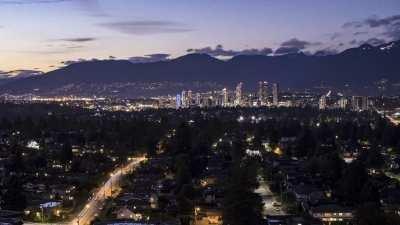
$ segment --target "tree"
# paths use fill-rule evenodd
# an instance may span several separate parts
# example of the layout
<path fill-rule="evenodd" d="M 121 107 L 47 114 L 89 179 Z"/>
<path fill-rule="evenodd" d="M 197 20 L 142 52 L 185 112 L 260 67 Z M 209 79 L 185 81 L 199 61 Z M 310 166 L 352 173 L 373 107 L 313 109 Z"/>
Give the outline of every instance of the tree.
<path fill-rule="evenodd" d="M 2 197 L 3 203 L 1 208 L 4 209 L 8 210 L 23 211 L 26 207 L 27 202 L 26 199 L 25 194 L 24 196 L 22 185 L 19 178 L 15 176 L 11 176 L 6 182 L 2 188 L 4 192 L 3 196 Z"/>
<path fill-rule="evenodd" d="M 182 123 L 176 130 L 176 133 L 174 137 L 174 152 L 183 153 L 188 153 L 191 151 L 192 147 L 192 132 L 191 130 L 186 123 Z"/>
<path fill-rule="evenodd" d="M 362 188 L 361 190 L 360 197 L 360 202 L 375 202 L 375 203 L 379 202 L 379 189 L 371 182 L 366 182 Z"/>
<path fill-rule="evenodd" d="M 192 184 L 185 184 L 181 189 L 177 196 L 177 201 L 178 211 L 180 215 L 180 217 L 181 225 L 189 225 L 192 220 L 193 220 L 194 210 L 194 200 L 193 202 L 194 196 L 194 192 Z"/>
<path fill-rule="evenodd" d="M 175 177 L 176 183 L 176 193 L 179 193 L 184 185 L 189 184 L 191 184 L 192 180 L 192 176 L 191 171 L 189 164 L 189 157 L 186 155 L 182 155 L 184 154 L 177 156 L 175 166 L 176 173 Z"/>
<path fill-rule="evenodd" d="M 11 155 L 7 161 L 6 168 L 7 169 L 9 173 L 21 173 L 25 171 L 25 167 L 23 161 L 21 152 L 17 147 L 13 147 L 14 149 L 13 154 Z"/>
<path fill-rule="evenodd" d="M 384 165 L 384 161 L 383 157 L 379 151 L 378 152 L 377 148 L 373 148 L 369 150 L 368 150 L 363 157 L 365 157 L 365 165 L 370 168 L 380 168 Z"/>
<path fill-rule="evenodd" d="M 245 150 L 245 144 L 243 141 L 243 137 L 236 137 L 233 142 L 232 145 L 231 152 L 230 150 L 232 161 L 235 163 L 240 163 L 243 158 L 245 154 L 244 148 Z"/>
<path fill-rule="evenodd" d="M 321 173 L 326 179 L 335 181 L 339 179 L 340 179 L 342 171 L 345 165 L 344 161 L 340 158 L 337 152 L 333 152 L 324 155 L 321 157 L 319 162 L 320 164 L 321 169 Z"/>
<path fill-rule="evenodd" d="M 360 199 L 360 195 L 361 191 L 365 184 L 368 180 L 368 175 L 364 167 L 361 163 L 356 161 L 352 163 L 345 169 L 342 178 L 338 182 L 338 188 L 337 193 L 342 199 L 342 201 L 353 203 L 357 203 Z"/>
<path fill-rule="evenodd" d="M 72 146 L 71 145 L 69 142 L 67 142 L 63 144 L 61 151 L 61 155 L 60 155 L 62 163 L 64 164 L 64 166 L 68 165 L 73 158 Z"/>
<path fill-rule="evenodd" d="M 355 220 L 357 225 L 390 225 L 388 224 L 387 224 L 383 213 L 380 209 L 379 205 L 377 205 L 373 203 L 367 203 L 358 207 L 355 214 Z"/>
<path fill-rule="evenodd" d="M 311 156 L 315 154 L 315 151 L 317 146 L 315 138 L 313 135 L 312 131 L 308 128 L 305 128 L 300 134 L 298 138 L 297 144 L 295 150 L 294 156 L 299 157 L 304 157 L 308 155 Z"/>
<path fill-rule="evenodd" d="M 261 224 L 262 218 L 262 214 L 261 214 L 263 206 L 262 199 L 258 194 L 254 193 L 255 188 L 258 186 L 257 176 L 258 166 L 256 162 L 249 161 L 242 163 L 234 163 L 232 170 L 232 174 L 227 182 L 223 204 L 223 220 L 225 225 L 246 225 L 250 224 L 255 225 Z"/>

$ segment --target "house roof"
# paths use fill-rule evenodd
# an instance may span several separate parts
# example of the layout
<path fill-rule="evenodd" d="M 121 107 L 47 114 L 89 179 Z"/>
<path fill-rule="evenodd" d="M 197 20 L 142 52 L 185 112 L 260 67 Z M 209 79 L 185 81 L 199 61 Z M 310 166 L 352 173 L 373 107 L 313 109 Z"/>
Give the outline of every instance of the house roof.
<path fill-rule="evenodd" d="M 336 204 L 327 204 L 325 205 L 319 205 L 315 207 L 312 207 L 311 210 L 314 213 L 328 213 L 326 212 L 335 213 L 342 213 L 353 212 L 353 209 L 346 207 L 341 206 Z"/>

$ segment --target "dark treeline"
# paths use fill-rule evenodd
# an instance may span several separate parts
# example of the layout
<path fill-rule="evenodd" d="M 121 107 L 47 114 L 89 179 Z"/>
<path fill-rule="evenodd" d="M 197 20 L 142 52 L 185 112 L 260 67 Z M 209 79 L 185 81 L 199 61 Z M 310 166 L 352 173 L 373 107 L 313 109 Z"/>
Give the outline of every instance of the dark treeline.
<path fill-rule="evenodd" d="M 95 171 L 96 164 L 90 169 L 86 168 L 91 162 L 101 162 L 105 155 L 94 154 L 91 161 L 86 158 L 76 158 L 71 152 L 71 148 L 76 145 L 104 149 L 108 154 L 118 158 L 118 162 L 122 162 L 126 157 L 139 152 L 148 154 L 148 156 L 164 155 L 173 158 L 176 185 L 175 192 L 177 199 L 180 218 L 183 224 L 189 224 L 194 211 L 193 206 L 197 194 L 193 181 L 205 174 L 207 165 L 214 158 L 222 163 L 221 173 L 225 174 L 225 178 L 219 181 L 223 191 L 224 198 L 222 207 L 225 224 L 234 225 L 261 224 L 262 203 L 260 197 L 253 192 L 258 185 L 258 175 L 266 160 L 275 156 L 264 147 L 265 142 L 273 150 L 280 146 L 285 138 L 293 138 L 293 142 L 280 150 L 279 157 L 301 160 L 301 165 L 311 176 L 321 176 L 332 191 L 334 198 L 347 205 L 357 207 L 360 215 L 375 213 L 385 217 L 376 205 L 379 205 L 379 184 L 369 177 L 367 168 L 383 168 L 385 163 L 381 152 L 390 149 L 391 154 L 400 154 L 400 128 L 394 126 L 375 112 L 364 112 L 360 113 L 337 110 L 321 111 L 311 108 L 278 108 L 274 109 L 260 108 L 227 108 L 168 110 L 150 110 L 132 113 L 95 111 L 77 108 L 45 104 L 41 105 L 26 105 L 0 104 L 0 115 L 1 155 L 8 158 L 8 172 L 11 178 L 4 182 L 3 208 L 16 209 L 23 209 L 24 204 L 15 207 L 12 202 L 24 202 L 23 196 L 13 193 L 22 187 L 13 177 L 21 176 L 31 167 L 37 170 L 45 167 L 48 159 L 57 159 L 66 167 L 71 167 L 72 171 Z M 21 153 L 29 140 L 36 140 L 41 145 L 41 151 L 31 153 L 22 157 Z M 348 150 L 360 153 L 360 157 L 354 163 L 346 164 L 340 156 Z M 261 150 L 263 159 L 247 157 L 245 149 Z M 275 183 L 279 184 L 281 178 L 269 170 Z M 371 148 L 367 151 L 360 151 L 366 144 Z M 8 199 L 11 195 L 18 199 Z M 86 167 L 82 165 L 84 159 Z"/>

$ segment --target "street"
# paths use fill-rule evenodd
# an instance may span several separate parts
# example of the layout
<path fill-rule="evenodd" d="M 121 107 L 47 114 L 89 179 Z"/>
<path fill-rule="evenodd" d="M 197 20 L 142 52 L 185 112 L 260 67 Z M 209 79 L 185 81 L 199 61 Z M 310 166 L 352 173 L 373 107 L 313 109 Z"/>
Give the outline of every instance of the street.
<path fill-rule="evenodd" d="M 389 119 L 389 121 L 395 125 L 399 125 L 400 123 L 400 121 L 388 115 L 385 116 Z"/>
<path fill-rule="evenodd" d="M 260 176 L 259 179 L 259 184 L 260 184 L 259 188 L 254 191 L 259 194 L 260 194 L 263 200 L 264 206 L 263 214 L 264 216 L 269 215 L 284 215 L 286 214 L 283 210 L 280 203 L 278 202 L 278 198 L 271 192 L 268 185 L 264 179 Z"/>
<path fill-rule="evenodd" d="M 375 108 L 376 112 L 377 112 L 384 117 L 386 117 L 392 124 L 396 125 L 400 125 L 400 121 L 399 119 L 395 119 L 395 118 L 389 115 L 384 113 L 383 111 L 379 111 L 379 110 Z"/>
<path fill-rule="evenodd" d="M 98 214 L 101 210 L 103 206 L 105 201 L 108 197 L 112 196 L 113 192 L 120 189 L 120 181 L 124 175 L 130 172 L 135 169 L 138 164 L 146 159 L 145 157 L 139 157 L 137 158 L 133 158 L 128 164 L 123 167 L 116 168 L 110 175 L 109 179 L 100 187 L 98 188 L 96 193 L 94 194 L 92 198 L 88 200 L 84 207 L 78 215 L 70 222 L 57 223 L 57 225 L 88 225 Z M 23 224 L 32 225 L 38 225 L 43 223 L 28 223 Z M 54 222 L 50 224 L 55 224 Z"/>

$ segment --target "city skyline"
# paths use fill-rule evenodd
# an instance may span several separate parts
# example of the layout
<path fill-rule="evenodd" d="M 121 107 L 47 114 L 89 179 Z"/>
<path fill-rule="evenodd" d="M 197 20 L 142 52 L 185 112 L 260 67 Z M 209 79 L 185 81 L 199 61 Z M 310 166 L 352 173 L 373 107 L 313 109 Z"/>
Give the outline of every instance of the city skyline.
<path fill-rule="evenodd" d="M 394 0 L 199 0 L 0 0 L 0 225 L 272 225 L 400 225 L 400 0 Z"/>
<path fill-rule="evenodd" d="M 366 42 L 377 44 L 399 38 L 398 15 L 400 4 L 396 1 L 386 1 L 384 5 L 374 1 L 335 1 L 335 4 L 325 1 L 304 1 L 296 3 L 285 1 L 254 1 L 250 4 L 244 1 L 204 1 L 200 2 L 162 1 L 140 1 L 130 2 L 122 0 L 113 1 L 101 0 L 52 0 L 48 1 L 34 0 L 20 0 L 8 1 L 2 0 L 0 4 L 0 30 L 3 34 L 0 38 L 0 71 L 11 75 L 19 74 L 21 70 L 49 71 L 79 60 L 102 59 L 129 59 L 135 62 L 144 62 L 176 57 L 189 53 L 205 53 L 222 58 L 228 58 L 240 54 L 280 54 L 299 51 L 314 52 L 320 50 L 334 52 Z"/>

